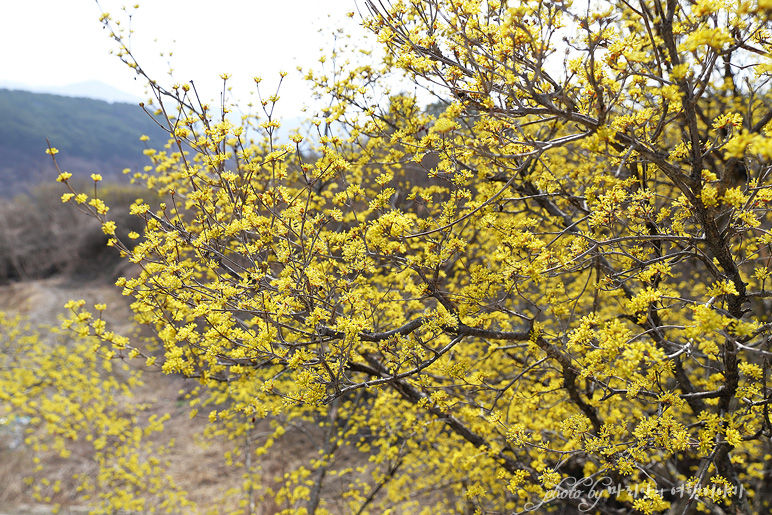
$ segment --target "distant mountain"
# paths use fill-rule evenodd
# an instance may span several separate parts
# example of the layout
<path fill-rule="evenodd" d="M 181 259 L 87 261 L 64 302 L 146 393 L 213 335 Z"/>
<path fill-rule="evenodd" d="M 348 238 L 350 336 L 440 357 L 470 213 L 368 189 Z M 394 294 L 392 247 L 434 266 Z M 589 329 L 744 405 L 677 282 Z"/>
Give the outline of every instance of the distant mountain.
<path fill-rule="evenodd" d="M 49 92 L 60 95 L 74 97 L 82 97 L 103 100 L 112 103 L 128 103 L 137 105 L 142 99 L 106 84 L 98 81 L 87 81 L 60 87 L 54 88 Z"/>
<path fill-rule="evenodd" d="M 61 152 L 57 156 L 60 166 L 75 175 L 87 178 L 92 173 L 100 173 L 106 178 L 120 178 L 124 168 L 140 169 L 149 163 L 143 154 L 145 144 L 138 139 L 143 135 L 149 135 L 151 145 L 160 146 L 166 142 L 168 136 L 139 106 L 123 103 L 108 103 L 100 100 L 0 89 L 0 194 L 4 196 L 14 195 L 42 181 L 52 181 L 57 177 L 51 158 L 45 154 L 47 138 Z"/>
<path fill-rule="evenodd" d="M 144 134 L 150 137 L 149 145 L 158 149 L 167 142 L 168 136 L 138 104 L 114 103 L 89 98 L 65 96 L 16 90 L 0 89 L 0 190 L 0 197 L 9 197 L 29 189 L 40 182 L 53 181 L 56 175 L 52 159 L 46 153 L 46 137 L 60 152 L 56 157 L 61 168 L 77 177 L 88 178 L 91 173 L 100 173 L 107 179 L 126 180 L 122 169 L 140 170 L 150 163 L 143 153 L 147 145 L 138 139 Z M 312 126 L 298 117 L 284 121 L 275 135 L 277 143 L 287 143 L 292 128 L 298 128 L 307 141 L 314 141 Z M 87 81 L 84 86 L 72 87 L 71 91 L 85 94 L 88 89 L 85 85 L 95 84 Z M 100 83 L 96 83 L 92 93 L 101 89 Z"/>
<path fill-rule="evenodd" d="M 32 86 L 16 82 L 0 81 L 0 88 L 33 92 L 38 93 L 45 93 L 71 97 L 77 97 L 88 98 L 105 101 L 111 103 L 123 103 L 138 104 L 142 99 L 136 96 L 99 81 L 93 80 L 62 86 Z"/>

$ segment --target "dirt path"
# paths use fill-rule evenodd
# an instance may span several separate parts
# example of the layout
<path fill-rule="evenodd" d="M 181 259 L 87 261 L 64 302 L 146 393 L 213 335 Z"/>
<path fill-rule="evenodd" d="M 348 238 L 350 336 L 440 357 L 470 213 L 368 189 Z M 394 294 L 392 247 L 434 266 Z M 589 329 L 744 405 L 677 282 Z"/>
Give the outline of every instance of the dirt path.
<path fill-rule="evenodd" d="M 109 322 L 120 326 L 115 329 L 130 327 L 130 318 L 129 299 L 121 295 L 120 288 L 103 281 L 95 281 L 79 284 L 61 276 L 48 279 L 20 282 L 0 287 L 0 310 L 11 314 L 20 314 L 41 325 L 59 325 L 58 317 L 65 312 L 64 305 L 69 300 L 86 300 L 88 308 L 92 309 L 95 303 L 104 303 L 109 306 L 105 316 Z"/>
<path fill-rule="evenodd" d="M 180 393 L 197 384 L 194 380 L 162 374 L 156 369 L 142 367 L 144 385 L 134 390 L 133 402 L 149 405 L 145 415 L 168 413 L 171 417 L 166 423 L 161 439 L 165 441 L 176 440 L 174 451 L 169 457 L 169 472 L 180 486 L 189 492 L 189 498 L 203 510 L 221 508 L 222 499 L 237 503 L 238 498 L 224 492 L 242 480 L 242 469 L 227 465 L 223 455 L 241 445 L 223 438 L 203 438 L 202 433 L 208 422 L 206 411 L 191 420 L 188 402 Z M 60 325 L 58 318 L 64 313 L 64 304 L 71 299 L 84 299 L 90 309 L 97 303 L 106 303 L 108 307 L 104 316 L 110 330 L 123 334 L 131 334 L 133 315 L 129 307 L 132 298 L 122 296 L 120 289 L 105 280 L 80 283 L 64 277 L 0 285 L 0 311 L 24 315 L 35 325 Z M 32 502 L 29 491 L 22 486 L 22 478 L 30 469 L 31 454 L 22 450 L 10 451 L 0 448 L 0 515 L 50 515 L 52 507 Z M 318 455 L 317 436 L 318 426 L 311 425 L 300 428 L 291 428 L 270 452 L 259 459 L 260 466 L 269 481 L 276 477 L 282 477 L 300 463 L 304 463 Z M 73 500 L 73 505 L 64 505 L 60 513 L 78 515 L 89 512 L 78 500 Z M 277 508 L 271 500 L 258 507 L 257 513 L 275 513 Z M 93 467 L 84 461 L 78 470 L 71 468 L 70 472 L 93 473 Z M 269 424 L 267 420 L 254 427 L 254 432 L 268 434 Z M 50 462 L 43 465 L 61 466 L 61 462 L 52 457 Z M 58 472 L 63 478 L 67 472 L 62 470 Z"/>
<path fill-rule="evenodd" d="M 104 317 L 117 331 L 126 330 L 131 327 L 131 312 L 129 308 L 129 299 L 122 296 L 119 289 L 105 281 L 93 281 L 79 284 L 63 277 L 14 283 L 0 287 L 0 310 L 10 315 L 23 315 L 34 325 L 49 326 L 59 326 L 61 317 L 65 314 L 64 304 L 71 299 L 84 299 L 90 309 L 98 302 L 109 305 Z M 50 505 L 26 504 L 11 492 L 11 497 L 23 503 L 17 504 L 6 497 L 5 501 L 0 501 L 0 515 L 48 515 L 52 513 Z M 19 473 L 19 467 L 25 468 L 14 459 L 10 459 L 11 463 L 0 463 L 0 476 L 15 482 Z M 88 508 L 71 506 L 64 509 L 59 513 L 84 514 L 89 512 Z M 11 485 L 6 483 L 5 487 L 17 490 Z M 16 506 L 3 505 L 9 501 Z M 19 458 L 14 454 L 9 458 Z"/>
<path fill-rule="evenodd" d="M 222 456 L 233 444 L 213 441 L 203 446 L 197 443 L 207 421 L 206 413 L 191 421 L 187 402 L 179 393 L 197 383 L 180 377 L 161 374 L 158 369 L 141 366 L 143 385 L 134 389 L 131 402 L 149 405 L 142 416 L 170 414 L 171 418 L 165 425 L 161 441 L 176 440 L 175 451 L 169 458 L 169 471 L 181 485 L 189 491 L 191 500 L 206 508 L 210 499 L 221 498 L 223 488 L 238 483 L 241 473 L 238 469 L 226 466 Z M 121 296 L 121 290 L 106 280 L 78 282 L 66 277 L 58 277 L 42 280 L 26 281 L 0 287 L 0 311 L 27 317 L 33 326 L 59 326 L 61 317 L 65 314 L 64 304 L 69 300 L 86 300 L 86 308 L 93 312 L 93 304 L 104 303 L 108 306 L 104 314 L 108 329 L 124 335 L 133 334 L 133 314 L 129 307 L 132 298 Z M 52 513 L 51 506 L 34 503 L 28 491 L 22 484 L 22 478 L 30 472 L 30 454 L 22 449 L 0 449 L 0 515 L 48 515 Z M 59 513 L 80 515 L 90 510 L 76 505 L 65 505 Z M 84 462 L 70 466 L 72 472 L 93 473 L 93 466 Z M 61 465 L 55 456 L 48 456 L 51 461 L 52 470 Z M 58 471 L 58 475 L 64 477 L 66 471 Z"/>

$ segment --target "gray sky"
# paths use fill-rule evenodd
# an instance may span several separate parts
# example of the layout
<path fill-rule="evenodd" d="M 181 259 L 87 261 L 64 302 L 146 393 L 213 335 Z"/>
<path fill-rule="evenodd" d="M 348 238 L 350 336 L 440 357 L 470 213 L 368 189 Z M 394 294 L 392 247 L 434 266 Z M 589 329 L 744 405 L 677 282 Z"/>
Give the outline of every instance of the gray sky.
<path fill-rule="evenodd" d="M 308 101 L 309 93 L 296 70 L 297 66 L 319 68 L 320 47 L 329 52 L 335 43 L 331 33 L 334 27 L 343 27 L 358 34 L 362 33 L 357 5 L 362 8 L 362 0 L 200 0 L 135 0 L 140 6 L 135 12 L 133 3 L 111 0 L 101 0 L 98 5 L 126 27 L 130 19 L 121 9 L 125 4 L 131 13 L 132 50 L 142 66 L 161 82 L 169 85 L 167 58 L 173 67 L 175 80 L 181 83 L 193 79 L 206 100 L 218 99 L 223 84 L 218 75 L 226 72 L 232 75 L 233 95 L 244 101 L 251 101 L 250 92 L 255 91 L 253 76 L 262 76 L 261 92 L 266 96 L 274 92 L 281 69 L 288 72 L 281 89 L 280 116 L 296 116 L 301 105 Z M 97 80 L 140 97 L 145 97 L 143 85 L 125 65 L 109 53 L 115 46 L 99 22 L 100 8 L 94 0 L 0 0 L 0 82 L 13 82 L 40 87 L 61 86 L 91 80 Z M 161 52 L 173 52 L 172 57 L 159 57 Z M 352 19 L 345 15 L 350 11 L 358 12 Z"/>

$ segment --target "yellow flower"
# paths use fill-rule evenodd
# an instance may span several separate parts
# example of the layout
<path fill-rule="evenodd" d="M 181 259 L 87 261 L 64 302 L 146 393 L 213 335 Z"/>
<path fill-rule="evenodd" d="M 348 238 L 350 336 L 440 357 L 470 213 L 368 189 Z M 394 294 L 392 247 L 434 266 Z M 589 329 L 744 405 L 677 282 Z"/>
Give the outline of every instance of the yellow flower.
<path fill-rule="evenodd" d="M 457 128 L 458 124 L 454 121 L 446 118 L 442 118 L 436 121 L 433 127 L 434 132 L 445 134 Z"/>
<path fill-rule="evenodd" d="M 734 127 L 742 126 L 743 116 L 737 113 L 732 113 L 728 114 L 721 115 L 715 119 L 712 125 L 713 129 L 717 129 L 725 127 L 728 125 Z"/>
<path fill-rule="evenodd" d="M 738 295 L 738 292 L 736 288 L 734 283 L 728 280 L 722 280 L 714 283 L 709 290 L 709 294 L 712 296 L 717 296 L 725 294 Z"/>
<path fill-rule="evenodd" d="M 548 469 L 539 477 L 539 481 L 545 486 L 543 487 L 550 489 L 560 483 L 561 479 L 560 474 L 553 470 Z"/>
<path fill-rule="evenodd" d="M 102 226 L 102 230 L 105 234 L 110 235 L 114 234 L 116 229 L 116 225 L 115 222 L 111 221 L 106 221 Z"/>
<path fill-rule="evenodd" d="M 726 441 L 731 445 L 737 447 L 742 443 L 742 436 L 738 430 L 734 428 L 726 428 L 725 433 Z"/>

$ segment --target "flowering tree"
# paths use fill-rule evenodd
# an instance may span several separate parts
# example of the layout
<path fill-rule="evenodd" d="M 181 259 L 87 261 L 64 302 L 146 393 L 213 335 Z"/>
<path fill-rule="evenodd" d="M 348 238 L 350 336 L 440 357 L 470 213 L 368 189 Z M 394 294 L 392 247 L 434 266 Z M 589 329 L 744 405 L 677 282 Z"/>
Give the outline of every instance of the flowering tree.
<path fill-rule="evenodd" d="M 34 466 L 27 470 L 12 461 L 6 465 L 13 468 L 11 479 L 23 481 L 32 499 L 53 505 L 54 512 L 76 497 L 88 501 L 98 513 L 117 511 L 178 513 L 191 507 L 186 495 L 167 472 L 169 445 L 153 437 L 162 431 L 168 415 L 145 415 L 141 404 L 127 402 L 132 396 L 132 390 L 142 385 L 140 374 L 124 363 L 114 369 L 113 357 L 96 352 L 100 345 L 98 337 L 85 335 L 90 330 L 99 333 L 106 305 L 96 304 L 97 316 L 87 324 L 82 301 L 68 303 L 67 308 L 80 312 L 81 318 L 68 321 L 65 327 L 76 329 L 80 336 L 58 329 L 50 329 L 44 335 L 20 317 L 0 313 L 0 436 L 13 435 L 11 442 L 0 437 L 0 455 L 5 460 L 11 453 L 7 451 L 24 445 L 34 457 Z M 47 470 L 45 465 L 58 462 L 63 470 Z M 73 469 L 81 473 L 68 474 Z"/>
<path fill-rule="evenodd" d="M 319 422 L 322 456 L 270 489 L 253 473 L 242 488 L 251 504 L 258 494 L 307 513 L 376 513 L 425 505 L 444 512 L 507 513 L 558 506 L 544 501 L 557 495 L 580 511 L 749 513 L 769 509 L 772 489 L 768 375 L 769 368 L 770 182 L 772 99 L 769 94 L 772 42 L 766 2 L 594 1 L 588 8 L 561 1 L 431 0 L 390 4 L 368 0 L 366 23 L 384 49 L 382 64 L 338 65 L 327 75 L 308 73 L 319 95 L 332 101 L 316 119 L 315 158 L 303 153 L 299 134 L 283 145 L 275 139 L 274 96 L 262 100 L 268 119 L 233 125 L 225 107 L 217 118 L 187 84 L 167 89 L 152 81 L 155 108 L 169 123 L 170 145 L 146 152 L 153 164 L 136 176 L 167 199 L 157 212 L 138 200 L 131 211 L 147 222 L 142 240 L 134 247 L 112 240 L 143 271 L 139 277 L 119 280 L 140 322 L 154 328 L 166 352 L 155 364 L 166 372 L 199 378 L 204 398 L 221 403 L 209 419 L 234 434 L 249 435 L 256 420 L 268 416 Z M 410 93 L 379 97 L 385 76 L 398 69 L 438 98 L 429 110 Z M 116 230 L 99 198 L 65 195 L 101 220 L 107 234 Z M 335 458 L 353 445 L 370 457 L 370 466 L 349 472 Z M 113 352 L 141 354 L 142 349 L 94 328 Z M 342 496 L 325 496 L 324 487 L 334 474 L 352 477 Z M 120 57 L 144 74 L 126 45 Z"/>

